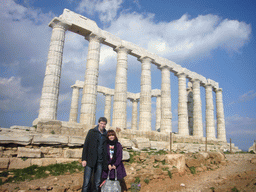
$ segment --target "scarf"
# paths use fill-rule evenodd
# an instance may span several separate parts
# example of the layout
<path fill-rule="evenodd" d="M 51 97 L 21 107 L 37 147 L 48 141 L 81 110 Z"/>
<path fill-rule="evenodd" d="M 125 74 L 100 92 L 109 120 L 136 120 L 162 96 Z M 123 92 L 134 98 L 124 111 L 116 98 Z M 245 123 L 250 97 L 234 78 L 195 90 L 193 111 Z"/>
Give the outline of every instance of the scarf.
<path fill-rule="evenodd" d="M 118 140 L 116 139 L 112 141 L 108 140 L 107 143 L 110 145 L 114 146 L 114 153 L 110 163 L 112 166 L 116 161 L 117 148 L 117 144 Z M 108 160 L 110 160 L 110 156 L 108 156 Z"/>

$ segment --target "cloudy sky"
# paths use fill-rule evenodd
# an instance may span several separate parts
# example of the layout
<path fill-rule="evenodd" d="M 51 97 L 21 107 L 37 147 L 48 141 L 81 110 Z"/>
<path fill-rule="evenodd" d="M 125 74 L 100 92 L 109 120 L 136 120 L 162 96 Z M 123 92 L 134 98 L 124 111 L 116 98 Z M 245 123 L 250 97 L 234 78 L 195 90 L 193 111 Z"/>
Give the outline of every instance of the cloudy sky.
<path fill-rule="evenodd" d="M 33 121 L 38 115 L 39 104 L 52 29 L 47 25 L 52 19 L 62 14 L 64 7 L 95 21 L 100 28 L 114 34 L 122 39 L 136 44 L 146 49 L 208 78 L 218 82 L 223 91 L 224 109 L 226 121 L 227 140 L 231 138 L 233 143 L 241 149 L 246 150 L 251 146 L 256 138 L 256 82 L 256 74 L 255 57 L 256 45 L 255 36 L 256 24 L 254 4 L 254 0 L 206 0 L 202 1 L 196 0 L 183 0 L 179 1 L 173 0 L 158 1 L 148 0 L 66 0 L 60 1 L 38 0 L 2 0 L 0 4 L 0 22 L 1 26 L 0 33 L 0 126 L 8 128 L 13 125 L 20 125 L 31 126 Z M 65 41 L 58 111 L 58 120 L 68 121 L 72 91 L 70 87 L 77 80 L 83 81 L 85 72 L 88 42 L 81 36 L 67 31 Z M 116 54 L 110 47 L 102 46 L 101 53 L 99 85 L 114 88 L 116 61 Z M 135 57 L 128 56 L 128 91 L 134 93 L 140 92 L 140 80 L 141 66 Z M 171 84 L 173 123 L 173 131 L 177 132 L 177 120 L 178 82 L 177 77 L 171 74 Z M 161 72 L 152 64 L 152 89 L 161 89 Z M 104 106 L 104 97 L 98 94 L 97 117 L 103 116 Z M 205 89 L 201 87 L 203 119 L 205 119 Z M 152 98 L 152 125 L 155 125 L 155 98 Z M 127 114 L 129 127 L 131 119 L 131 104 L 128 100 Z"/>

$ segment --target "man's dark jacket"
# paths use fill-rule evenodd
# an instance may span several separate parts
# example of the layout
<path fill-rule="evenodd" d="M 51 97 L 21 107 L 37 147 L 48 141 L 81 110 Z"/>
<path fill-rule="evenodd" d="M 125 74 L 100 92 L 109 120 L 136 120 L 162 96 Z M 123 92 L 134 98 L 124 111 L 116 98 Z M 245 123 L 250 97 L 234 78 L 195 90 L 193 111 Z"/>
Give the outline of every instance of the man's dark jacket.
<path fill-rule="evenodd" d="M 97 161 L 99 137 L 99 133 L 98 126 L 97 126 L 94 128 L 89 130 L 84 143 L 82 155 L 82 161 L 87 161 L 86 167 L 87 166 L 94 168 L 97 162 Z M 106 142 L 107 140 L 106 135 L 106 131 L 104 128 L 104 134 L 101 135 L 106 138 L 104 138 L 103 147 L 103 163 L 102 161 L 103 170 L 106 170 L 108 165 L 107 164 L 107 153 Z"/>

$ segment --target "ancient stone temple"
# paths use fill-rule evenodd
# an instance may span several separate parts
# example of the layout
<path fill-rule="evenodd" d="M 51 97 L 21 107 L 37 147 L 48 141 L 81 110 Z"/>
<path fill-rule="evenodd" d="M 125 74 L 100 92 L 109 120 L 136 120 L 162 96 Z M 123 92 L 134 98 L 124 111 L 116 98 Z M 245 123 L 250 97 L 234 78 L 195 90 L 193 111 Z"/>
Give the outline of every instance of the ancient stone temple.
<path fill-rule="evenodd" d="M 198 139 L 204 138 L 202 112 L 200 89 L 201 85 L 205 88 L 206 102 L 206 135 L 208 140 L 216 140 L 226 142 L 226 136 L 222 94 L 222 90 L 216 82 L 189 70 L 171 61 L 150 52 L 134 44 L 121 39 L 99 28 L 95 22 L 85 17 L 65 9 L 62 15 L 53 19 L 49 25 L 53 29 L 48 56 L 45 75 L 40 103 L 40 108 L 38 117 L 34 122 L 34 126 L 40 122 L 52 121 L 56 120 L 59 90 L 65 33 L 68 30 L 83 36 L 89 41 L 86 69 L 84 82 L 77 81 L 72 87 L 73 91 L 71 104 L 69 124 L 71 122 L 90 127 L 95 125 L 97 94 L 99 92 L 105 95 L 105 115 L 111 124 L 107 125 L 113 127 L 126 128 L 127 118 L 126 110 L 127 100 L 131 100 L 133 104 L 132 125 L 131 130 L 147 131 L 151 131 L 151 97 L 157 97 L 156 122 L 156 130 L 167 133 L 172 132 L 171 90 L 170 73 L 174 73 L 178 79 L 179 92 L 178 113 L 178 135 L 186 137 L 191 136 Z M 104 87 L 98 86 L 100 47 L 102 44 L 112 47 L 117 53 L 117 58 L 115 82 L 115 89 L 111 89 Z M 128 54 L 137 58 L 141 63 L 141 93 L 131 93 L 127 92 L 127 60 Z M 156 65 L 161 72 L 162 77 L 161 82 L 161 88 L 158 90 L 151 90 L 151 65 Z M 77 123 L 79 94 L 79 89 L 82 89 L 82 95 L 80 117 L 80 122 Z M 214 110 L 213 91 L 216 95 L 216 113 Z M 111 119 L 111 97 L 113 97 L 113 114 Z M 215 128 L 215 116 L 217 116 L 217 139 Z M 139 101 L 139 117 L 137 117 L 137 109 Z M 188 86 L 187 84 L 187 78 L 189 81 Z M 137 124 L 137 118 L 139 123 Z"/>

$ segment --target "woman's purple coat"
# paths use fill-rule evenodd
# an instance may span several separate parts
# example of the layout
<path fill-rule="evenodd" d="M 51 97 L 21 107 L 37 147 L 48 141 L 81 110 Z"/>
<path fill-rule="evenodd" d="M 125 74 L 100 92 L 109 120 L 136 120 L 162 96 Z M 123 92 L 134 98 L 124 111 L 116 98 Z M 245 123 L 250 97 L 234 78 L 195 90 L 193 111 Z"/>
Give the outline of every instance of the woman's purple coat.
<path fill-rule="evenodd" d="M 118 141 L 116 145 L 117 146 L 116 157 L 116 162 L 112 165 L 115 165 L 117 170 L 117 179 L 119 179 L 119 180 L 125 177 L 126 176 L 126 172 L 124 166 L 122 162 L 122 146 Z M 115 177 L 115 171 L 113 168 L 110 172 L 110 176 L 109 177 L 110 179 L 114 179 Z M 108 170 L 104 170 L 103 169 L 102 178 L 106 179 L 108 175 Z M 110 156 L 109 149 L 109 144 L 107 144 L 107 155 Z M 108 166 L 109 165 L 111 161 L 109 158 L 108 162 Z"/>

